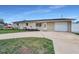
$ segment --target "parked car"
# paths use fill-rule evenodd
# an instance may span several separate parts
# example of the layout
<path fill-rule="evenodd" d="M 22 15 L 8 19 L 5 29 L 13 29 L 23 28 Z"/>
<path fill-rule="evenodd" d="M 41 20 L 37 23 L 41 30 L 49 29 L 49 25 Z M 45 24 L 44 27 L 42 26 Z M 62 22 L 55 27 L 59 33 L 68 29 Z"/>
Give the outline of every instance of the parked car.
<path fill-rule="evenodd" d="M 11 24 L 7 24 L 3 27 L 5 27 L 5 29 L 13 29 L 13 28 Z"/>

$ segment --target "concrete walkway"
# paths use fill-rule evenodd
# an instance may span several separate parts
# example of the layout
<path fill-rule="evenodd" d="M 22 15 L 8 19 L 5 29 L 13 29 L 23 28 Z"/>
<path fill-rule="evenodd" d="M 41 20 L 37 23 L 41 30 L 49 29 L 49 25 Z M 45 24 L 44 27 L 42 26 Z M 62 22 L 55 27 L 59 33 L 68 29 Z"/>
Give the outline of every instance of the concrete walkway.
<path fill-rule="evenodd" d="M 14 38 L 27 37 L 43 37 L 48 38 L 52 40 L 53 40 L 55 52 L 57 54 L 77 54 L 78 53 L 79 55 L 79 35 L 71 34 L 73 33 L 63 32 L 48 32 L 39 31 L 35 32 L 24 32 L 16 33 L 4 34 L 0 34 L 0 40 Z"/>

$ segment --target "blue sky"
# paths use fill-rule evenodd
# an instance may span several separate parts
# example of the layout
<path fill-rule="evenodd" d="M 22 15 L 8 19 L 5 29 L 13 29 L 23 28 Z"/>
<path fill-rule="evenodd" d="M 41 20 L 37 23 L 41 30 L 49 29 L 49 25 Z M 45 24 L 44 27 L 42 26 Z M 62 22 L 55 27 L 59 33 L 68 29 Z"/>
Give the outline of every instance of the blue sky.
<path fill-rule="evenodd" d="M 15 21 L 28 20 L 32 20 L 43 19 L 47 19 L 51 18 L 49 19 L 54 18 L 62 18 L 60 17 L 67 18 L 65 17 L 70 18 L 74 18 L 78 20 L 79 20 L 79 6 L 77 5 L 69 5 L 71 6 L 67 5 L 0 5 L 0 17 L 2 20 L 3 18 L 5 22 L 10 23 Z"/>

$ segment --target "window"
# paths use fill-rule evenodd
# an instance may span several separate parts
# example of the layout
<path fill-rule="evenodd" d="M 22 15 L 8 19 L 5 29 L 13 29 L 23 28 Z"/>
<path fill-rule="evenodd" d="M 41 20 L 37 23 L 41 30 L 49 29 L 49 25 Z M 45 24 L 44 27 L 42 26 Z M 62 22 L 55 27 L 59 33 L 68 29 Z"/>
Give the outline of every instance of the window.
<path fill-rule="evenodd" d="M 36 23 L 36 27 L 41 27 L 41 23 Z"/>
<path fill-rule="evenodd" d="M 26 26 L 28 26 L 28 23 L 26 23 Z"/>

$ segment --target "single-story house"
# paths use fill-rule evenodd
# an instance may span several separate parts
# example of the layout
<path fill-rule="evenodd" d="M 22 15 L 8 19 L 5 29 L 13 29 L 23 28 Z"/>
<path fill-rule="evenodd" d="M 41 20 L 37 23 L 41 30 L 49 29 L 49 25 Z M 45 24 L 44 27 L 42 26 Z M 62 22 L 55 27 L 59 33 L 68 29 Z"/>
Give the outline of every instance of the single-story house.
<path fill-rule="evenodd" d="M 72 20 L 76 20 L 75 19 L 65 18 L 57 18 L 55 19 L 48 19 L 34 20 L 29 20 L 19 21 L 13 22 L 14 27 L 20 29 L 24 29 L 25 27 L 29 27 L 35 29 L 43 30 L 48 31 L 66 31 L 71 32 L 71 30 Z"/>

